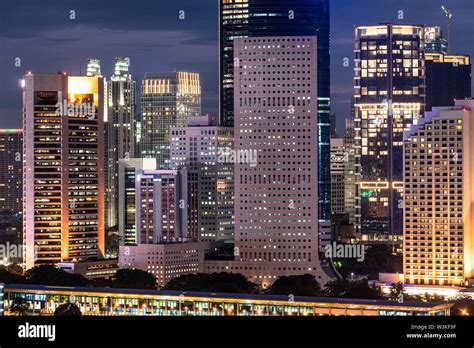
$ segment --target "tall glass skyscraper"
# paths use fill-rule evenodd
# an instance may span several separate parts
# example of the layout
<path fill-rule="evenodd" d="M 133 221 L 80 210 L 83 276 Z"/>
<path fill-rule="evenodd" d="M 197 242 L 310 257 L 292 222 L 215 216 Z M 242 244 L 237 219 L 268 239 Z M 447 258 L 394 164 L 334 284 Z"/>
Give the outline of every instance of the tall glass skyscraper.
<path fill-rule="evenodd" d="M 156 158 L 158 169 L 169 168 L 170 162 L 170 146 L 169 142 L 170 134 L 170 128 L 175 127 L 187 127 L 189 117 L 201 115 L 201 91 L 199 73 L 181 72 L 174 72 L 172 73 L 162 73 L 146 74 L 141 86 L 141 157 L 146 158 Z"/>
<path fill-rule="evenodd" d="M 233 42 L 234 38 L 281 36 L 318 36 L 317 46 L 318 62 L 317 66 L 318 82 L 318 164 L 319 220 L 329 220 L 331 215 L 330 202 L 330 62 L 329 48 L 330 44 L 330 11 L 329 0 L 220 0 L 220 125 L 230 127 L 234 127 L 233 74 L 234 65 Z"/>
<path fill-rule="evenodd" d="M 411 125 L 416 124 L 423 113 L 425 105 L 425 63 L 424 26 L 385 24 L 355 27 L 355 148 L 357 189 L 356 204 L 356 228 L 362 235 L 392 237 L 402 234 L 403 188 L 403 132 L 410 130 Z"/>
<path fill-rule="evenodd" d="M 114 73 L 111 78 L 107 83 L 108 115 L 106 122 L 106 151 L 107 167 L 106 180 L 107 184 L 106 189 L 106 226 L 110 228 L 118 225 L 118 179 L 119 159 L 126 159 L 135 157 L 135 82 L 129 72 L 129 68 L 130 62 L 128 58 L 116 58 Z"/>

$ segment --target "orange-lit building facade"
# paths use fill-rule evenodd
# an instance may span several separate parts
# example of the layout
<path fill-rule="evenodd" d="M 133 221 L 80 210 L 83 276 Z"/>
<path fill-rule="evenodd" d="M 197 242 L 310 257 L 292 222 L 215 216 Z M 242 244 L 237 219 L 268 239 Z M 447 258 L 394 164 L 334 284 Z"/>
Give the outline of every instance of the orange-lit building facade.
<path fill-rule="evenodd" d="M 23 144 L 23 161 L 24 181 L 23 190 L 24 260 L 27 269 L 39 264 L 52 264 L 62 261 L 80 260 L 103 255 L 104 247 L 104 128 L 103 124 L 104 112 L 104 84 L 102 78 L 69 76 L 65 74 L 37 74 L 27 73 L 22 80 L 23 94 L 23 128 L 25 140 Z"/>
<path fill-rule="evenodd" d="M 474 203 L 474 161 L 473 157 L 474 139 L 474 100 L 457 101 L 454 107 L 436 107 L 421 120 L 419 125 L 413 126 L 410 132 L 405 133 L 404 152 L 404 184 L 405 188 L 404 229 L 404 281 L 409 284 L 436 285 L 463 285 L 474 277 L 474 237 L 473 233 Z"/>

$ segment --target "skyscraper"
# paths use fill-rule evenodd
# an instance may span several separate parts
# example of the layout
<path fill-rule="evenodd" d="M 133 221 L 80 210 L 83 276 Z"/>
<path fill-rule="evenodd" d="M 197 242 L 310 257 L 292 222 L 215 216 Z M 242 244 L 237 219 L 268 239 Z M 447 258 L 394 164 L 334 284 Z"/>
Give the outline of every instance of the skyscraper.
<path fill-rule="evenodd" d="M 426 53 L 426 110 L 430 112 L 433 107 L 440 106 L 454 106 L 456 100 L 471 98 L 471 67 L 470 56 L 466 55 L 450 55 L 442 53 Z"/>
<path fill-rule="evenodd" d="M 101 72 L 100 59 L 90 58 L 87 60 L 87 68 L 86 75 L 90 77 L 102 77 Z"/>
<path fill-rule="evenodd" d="M 164 242 L 181 241 L 187 237 L 187 175 L 186 170 L 143 170 L 138 173 L 135 182 L 135 194 L 136 196 L 135 205 L 136 244 L 155 244 Z"/>
<path fill-rule="evenodd" d="M 387 238 L 402 234 L 403 154 L 403 131 L 410 129 L 411 124 L 416 124 L 424 111 L 425 103 L 425 86 L 424 27 L 413 25 L 382 24 L 378 25 L 355 27 L 355 147 L 357 190 L 356 199 L 356 229 L 363 235 L 381 235 Z"/>
<path fill-rule="evenodd" d="M 474 203 L 474 162 L 471 151 L 474 147 L 474 100 L 457 101 L 455 107 L 435 107 L 432 112 L 428 112 L 418 125 L 412 126 L 411 130 L 404 133 L 404 181 L 405 191 L 404 218 L 404 268 L 405 282 L 409 284 L 452 285 L 464 285 L 466 280 L 474 278 L 474 228 L 472 219 Z"/>
<path fill-rule="evenodd" d="M 201 89 L 200 85 L 199 74 L 186 72 L 175 72 L 173 73 L 164 73 L 146 74 L 141 86 L 141 156 L 145 158 L 157 158 L 157 162 L 158 168 L 169 168 L 170 162 L 170 129 L 173 127 L 183 127 L 187 126 L 189 117 L 201 115 Z"/>
<path fill-rule="evenodd" d="M 175 169 L 186 168 L 188 173 L 188 237 L 203 241 L 232 240 L 234 235 L 234 189 L 233 185 L 234 171 L 233 163 L 225 162 L 225 155 L 232 152 L 234 143 L 233 128 L 218 126 L 215 121 L 208 116 L 191 117 L 187 127 L 178 127 L 171 130 L 170 146 L 171 150 L 171 167 Z"/>
<path fill-rule="evenodd" d="M 103 136 L 104 88 L 103 78 L 71 76 L 64 74 L 28 74 L 23 78 L 23 130 L 24 134 L 23 151 L 24 164 L 23 203 L 24 241 L 25 251 L 24 256 L 27 269 L 39 264 L 52 264 L 62 261 L 79 260 L 103 255 L 104 247 L 104 144 Z"/>
<path fill-rule="evenodd" d="M 106 148 L 107 162 L 106 185 L 106 226 L 110 228 L 118 225 L 118 180 L 119 160 L 126 158 L 135 158 L 135 82 L 129 72 L 129 66 L 130 62 L 128 58 L 116 58 L 114 73 L 111 78 L 107 83 L 108 113 L 105 122 L 106 132 Z"/>
<path fill-rule="evenodd" d="M 344 158 L 345 162 L 344 165 L 344 198 L 345 212 L 348 216 L 348 221 L 351 225 L 355 223 L 355 198 L 356 194 L 355 167 L 355 160 L 354 137 L 355 139 L 354 130 L 354 121 L 351 117 L 350 119 L 346 119 L 346 124 L 344 138 Z"/>
<path fill-rule="evenodd" d="M 273 36 L 234 40 L 234 53 L 239 62 L 235 70 L 234 98 L 235 122 L 234 128 L 235 138 L 234 149 L 239 158 L 235 163 L 235 245 L 238 252 L 236 266 L 238 271 L 264 286 L 271 284 L 278 276 L 313 274 L 321 281 L 325 275 L 320 267 L 318 251 L 318 165 L 318 140 L 317 67 L 317 38 L 313 36 L 299 36 L 277 37 Z"/>
<path fill-rule="evenodd" d="M 344 170 L 346 157 L 345 156 L 344 139 L 340 138 L 332 138 L 331 141 L 331 207 L 333 215 L 339 215 L 344 214 L 345 210 L 344 197 Z"/>
<path fill-rule="evenodd" d="M 136 231 L 136 207 L 137 203 L 136 184 L 139 179 L 140 174 L 147 170 L 156 170 L 156 160 L 151 158 L 150 159 L 136 158 L 131 158 L 127 159 L 119 159 L 119 183 L 118 194 L 119 198 L 118 211 L 119 214 L 118 229 L 120 241 L 120 245 L 133 245 L 137 244 Z"/>
<path fill-rule="evenodd" d="M 448 54 L 448 41 L 443 38 L 443 33 L 441 27 L 437 26 L 432 27 L 425 27 L 424 32 L 425 30 L 426 52 L 435 53 Z"/>
<path fill-rule="evenodd" d="M 23 133 L 22 129 L 0 129 L 0 213 L 5 213 L 19 216 L 22 211 L 22 201 L 23 177 L 22 172 L 23 168 Z"/>
<path fill-rule="evenodd" d="M 279 36 L 318 36 L 317 50 L 318 54 L 317 63 L 318 79 L 318 166 L 319 218 L 323 224 L 330 219 L 331 214 L 330 203 L 330 72 L 330 0 L 220 0 L 220 125 L 230 127 L 234 126 L 234 106 L 233 95 L 234 67 L 236 63 L 232 45 L 232 41 L 237 38 Z"/>

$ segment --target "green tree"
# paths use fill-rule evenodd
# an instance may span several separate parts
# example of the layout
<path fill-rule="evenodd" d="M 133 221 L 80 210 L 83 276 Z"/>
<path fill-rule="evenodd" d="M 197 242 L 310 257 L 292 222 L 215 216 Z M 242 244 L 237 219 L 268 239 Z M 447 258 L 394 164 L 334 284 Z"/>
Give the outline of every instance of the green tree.
<path fill-rule="evenodd" d="M 157 289 L 156 281 L 155 277 L 151 274 L 147 272 L 141 270 L 133 269 L 120 269 L 115 273 L 115 278 L 112 282 L 111 286 L 115 288 L 143 289 Z"/>
<path fill-rule="evenodd" d="M 257 285 L 247 280 L 247 278 L 240 274 L 222 272 L 220 273 L 204 274 L 202 273 L 186 275 L 170 280 L 164 288 L 165 290 L 186 291 L 209 292 L 243 293 L 256 293 L 258 289 Z"/>
<path fill-rule="evenodd" d="M 81 275 L 77 274 L 71 274 L 66 272 L 51 265 L 41 265 L 33 267 L 25 272 L 25 279 L 27 283 L 32 284 L 50 285 L 59 286 L 87 286 L 88 282 L 86 278 Z"/>
<path fill-rule="evenodd" d="M 68 302 L 62 304 L 57 307 L 54 313 L 54 316 L 80 316 L 83 314 L 82 313 L 77 305 L 73 303 Z"/>
<path fill-rule="evenodd" d="M 21 316 L 25 315 L 29 307 L 28 301 L 25 299 L 21 297 L 15 297 L 12 301 L 11 305 L 10 306 L 10 312 L 17 315 Z"/>
<path fill-rule="evenodd" d="M 270 294 L 281 295 L 287 295 L 291 294 L 297 296 L 321 296 L 321 287 L 315 278 L 315 277 L 309 274 L 304 275 L 300 275 L 284 276 L 278 278 L 268 289 L 266 293 Z"/>

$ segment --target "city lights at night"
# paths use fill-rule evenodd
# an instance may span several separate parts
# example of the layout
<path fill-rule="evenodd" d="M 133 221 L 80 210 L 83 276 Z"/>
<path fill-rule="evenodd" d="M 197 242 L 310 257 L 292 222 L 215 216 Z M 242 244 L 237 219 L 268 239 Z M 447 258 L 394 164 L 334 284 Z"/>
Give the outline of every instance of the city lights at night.
<path fill-rule="evenodd" d="M 0 14 L 0 67 L 3 77 L 0 114 L 0 347 L 56 344 L 67 347 L 161 344 L 242 345 L 312 344 L 364 346 L 426 345 L 473 346 L 469 335 L 474 309 L 474 110 L 472 71 L 474 2 L 468 0 L 139 0 L 132 2 L 119 0 L 4 0 Z"/>

